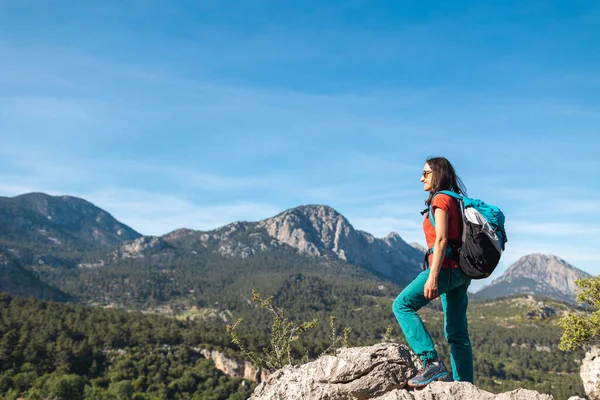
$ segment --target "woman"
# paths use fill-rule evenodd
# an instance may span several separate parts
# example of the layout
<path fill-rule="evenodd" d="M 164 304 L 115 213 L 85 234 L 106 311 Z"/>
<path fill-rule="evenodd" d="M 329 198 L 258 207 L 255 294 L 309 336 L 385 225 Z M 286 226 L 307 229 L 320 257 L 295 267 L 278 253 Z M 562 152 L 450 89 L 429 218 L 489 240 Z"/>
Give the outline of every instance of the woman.
<path fill-rule="evenodd" d="M 449 380 L 449 373 L 445 365 L 439 358 L 430 335 L 417 313 L 418 310 L 440 295 L 444 313 L 444 328 L 445 336 L 451 347 L 451 363 L 455 380 L 473 382 L 473 364 L 471 344 L 469 339 L 466 313 L 468 304 L 467 291 L 470 282 L 453 259 L 452 245 L 460 244 L 462 226 L 460 205 L 456 199 L 444 194 L 435 194 L 441 190 L 447 190 L 466 195 L 466 189 L 449 161 L 441 156 L 427 159 L 420 181 L 424 183 L 424 190 L 430 193 L 426 202 L 427 207 L 423 224 L 428 250 L 428 263 L 430 267 L 418 275 L 400 294 L 393 303 L 393 311 L 411 349 L 423 362 L 423 367 L 407 384 L 412 387 L 421 388 L 435 380 Z M 429 220 L 429 209 L 434 214 L 435 229 Z"/>

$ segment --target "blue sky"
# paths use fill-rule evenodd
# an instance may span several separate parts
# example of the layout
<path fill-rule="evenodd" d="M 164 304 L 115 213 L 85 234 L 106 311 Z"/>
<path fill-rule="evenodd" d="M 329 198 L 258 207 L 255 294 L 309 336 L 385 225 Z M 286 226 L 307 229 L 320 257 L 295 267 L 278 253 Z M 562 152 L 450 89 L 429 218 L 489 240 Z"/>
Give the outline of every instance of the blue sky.
<path fill-rule="evenodd" d="M 257 221 L 302 204 L 329 204 L 347 217 L 354 227 L 382 237 L 395 230 L 408 242 L 424 243 L 420 213 L 426 196 L 418 179 L 425 159 L 433 154 L 449 157 L 466 184 L 470 195 L 500 206 L 506 214 L 509 241 L 499 273 L 523 255 L 536 252 L 555 254 L 589 273 L 600 274 L 600 216 L 600 156 L 600 3 L 593 1 L 464 2 L 390 1 L 262 1 L 196 2 L 174 1 L 0 1 L 0 196 L 11 196 L 32 191 L 79 196 L 95 203 L 143 234 L 160 235 L 181 227 L 206 230 L 237 220 Z"/>

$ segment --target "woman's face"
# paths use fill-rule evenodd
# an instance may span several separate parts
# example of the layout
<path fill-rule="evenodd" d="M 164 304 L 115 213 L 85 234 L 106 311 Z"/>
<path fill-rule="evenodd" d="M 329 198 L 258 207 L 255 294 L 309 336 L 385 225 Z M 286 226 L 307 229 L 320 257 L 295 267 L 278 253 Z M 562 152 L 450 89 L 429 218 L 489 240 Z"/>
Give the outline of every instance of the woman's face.
<path fill-rule="evenodd" d="M 432 176 L 433 172 L 427 162 L 424 166 L 420 181 L 424 183 L 424 191 L 431 191 L 432 189 Z"/>

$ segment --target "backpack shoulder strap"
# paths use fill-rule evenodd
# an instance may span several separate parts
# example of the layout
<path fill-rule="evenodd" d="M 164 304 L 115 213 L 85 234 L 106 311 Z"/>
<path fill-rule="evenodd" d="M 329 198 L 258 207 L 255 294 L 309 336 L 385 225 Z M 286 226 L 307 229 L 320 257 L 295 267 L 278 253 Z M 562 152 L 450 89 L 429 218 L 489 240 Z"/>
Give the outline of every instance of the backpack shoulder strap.
<path fill-rule="evenodd" d="M 452 191 L 447 190 L 443 190 L 436 193 L 436 194 L 440 193 L 445 194 L 449 196 L 459 200 L 463 200 L 464 196 L 461 195 Z"/>
<path fill-rule="evenodd" d="M 448 190 L 443 190 L 435 193 L 432 198 L 431 203 L 429 207 L 428 213 L 430 221 L 433 227 L 435 228 L 435 221 L 434 216 L 432 210 L 432 206 L 433 200 L 437 194 L 445 194 L 458 200 L 459 202 L 459 207 L 460 205 L 460 201 L 463 201 L 464 196 Z"/>

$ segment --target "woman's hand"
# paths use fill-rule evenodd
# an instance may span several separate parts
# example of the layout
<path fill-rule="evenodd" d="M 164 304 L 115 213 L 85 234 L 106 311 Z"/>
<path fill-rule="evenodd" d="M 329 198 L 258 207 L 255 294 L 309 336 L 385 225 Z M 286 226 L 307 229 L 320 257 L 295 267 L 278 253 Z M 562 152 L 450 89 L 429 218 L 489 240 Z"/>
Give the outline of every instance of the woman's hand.
<path fill-rule="evenodd" d="M 437 276 L 432 276 L 430 273 L 430 275 L 426 282 L 424 286 L 424 297 L 427 299 L 433 299 L 437 297 L 438 297 L 438 287 Z"/>

